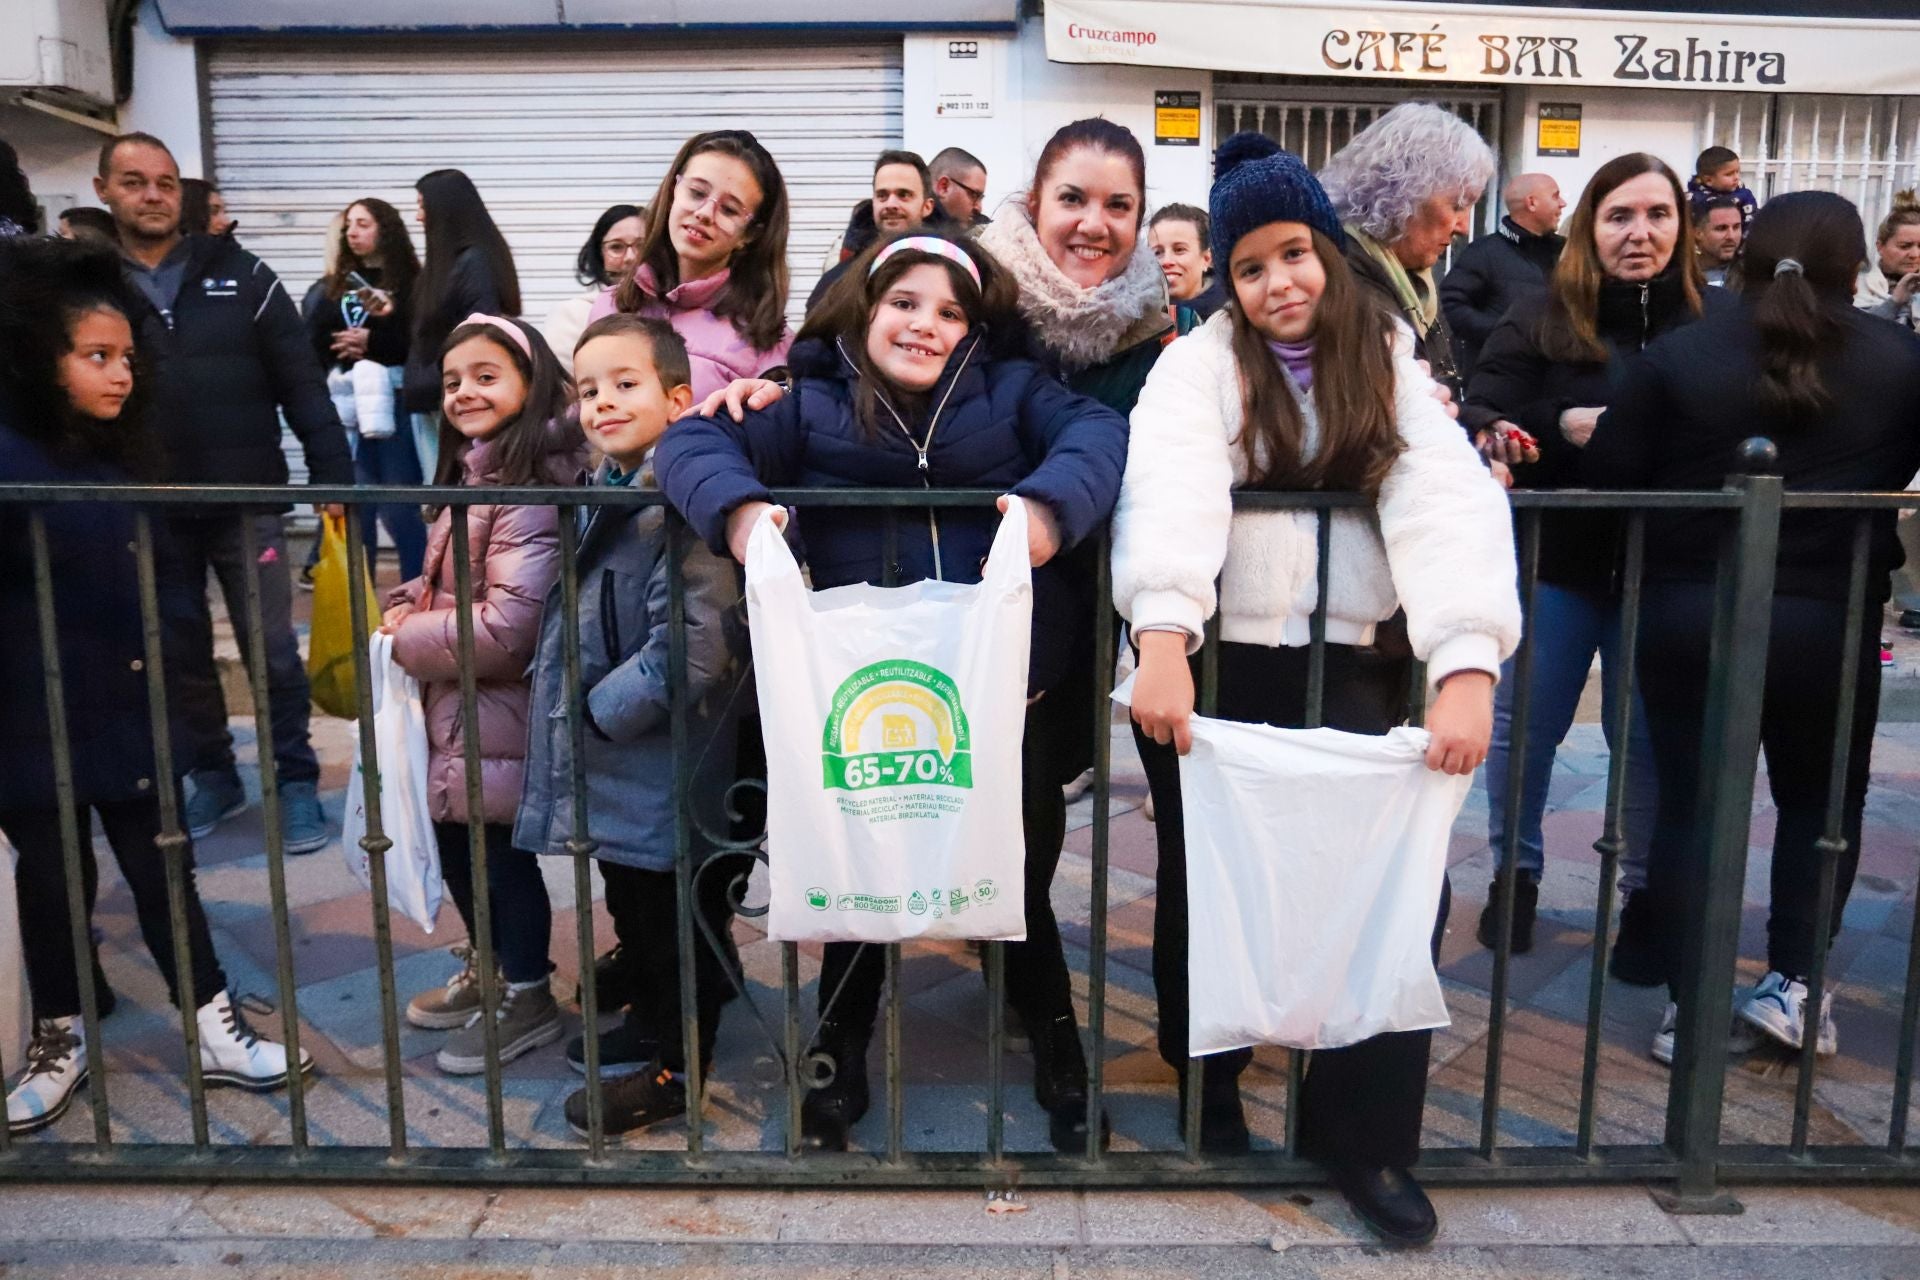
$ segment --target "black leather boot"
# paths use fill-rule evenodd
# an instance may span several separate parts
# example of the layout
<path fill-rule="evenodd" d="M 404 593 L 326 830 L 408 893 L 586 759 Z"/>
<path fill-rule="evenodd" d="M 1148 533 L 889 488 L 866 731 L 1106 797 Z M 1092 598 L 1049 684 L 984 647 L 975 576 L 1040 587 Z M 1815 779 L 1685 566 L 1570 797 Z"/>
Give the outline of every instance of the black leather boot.
<path fill-rule="evenodd" d="M 1333 1182 L 1359 1217 L 1388 1244 L 1403 1247 L 1418 1247 L 1431 1242 L 1437 1231 L 1437 1218 L 1431 1201 L 1406 1169 L 1337 1164 L 1331 1167 Z"/>
<path fill-rule="evenodd" d="M 1071 1014 L 1062 1014 L 1040 1027 L 1030 1027 L 1034 1060 L 1034 1089 L 1036 1100 L 1049 1115 L 1049 1137 L 1056 1150 L 1069 1155 L 1086 1151 L 1088 1094 L 1087 1065 L 1076 1022 Z M 1102 1150 L 1110 1139 L 1110 1124 L 1104 1112 L 1100 1116 Z"/>
<path fill-rule="evenodd" d="M 1234 1069 L 1219 1054 L 1202 1058 L 1202 1087 L 1200 1117 L 1200 1152 L 1211 1155 L 1243 1155 L 1250 1152 L 1251 1142 L 1243 1104 L 1238 1086 L 1239 1071 Z M 1179 1080 L 1179 1120 L 1183 1141 L 1186 1137 L 1188 1091 L 1186 1071 L 1181 1070 Z"/>
<path fill-rule="evenodd" d="M 1619 929 L 1609 961 L 1609 973 L 1618 980 L 1635 986 L 1660 986 L 1668 981 L 1664 958 L 1655 938 L 1653 914 L 1648 905 L 1644 890 L 1627 892 L 1622 904 Z"/>
<path fill-rule="evenodd" d="M 871 1104 L 866 1062 L 867 1036 L 853 1036 L 841 1023 L 822 1022 L 815 1044 L 818 1051 L 828 1056 L 833 1062 L 833 1078 L 825 1085 L 809 1091 L 803 1099 L 801 1121 L 803 1146 L 819 1151 L 846 1151 L 850 1128 L 865 1115 Z M 802 1063 L 803 1077 L 810 1067 Z"/>
<path fill-rule="evenodd" d="M 621 1011 L 634 1000 L 637 987 L 632 964 L 620 945 L 616 945 L 596 958 L 594 969 L 597 1009 L 602 1014 Z M 575 1003 L 583 1003 L 583 984 L 576 983 Z"/>
<path fill-rule="evenodd" d="M 1538 884 L 1523 874 L 1516 876 L 1512 931 L 1511 954 L 1525 954 L 1532 949 L 1538 894 Z M 1490 885 L 1487 903 L 1480 917 L 1476 937 L 1483 946 L 1493 950 L 1497 945 L 1501 896 L 1500 881 L 1497 877 Z"/>

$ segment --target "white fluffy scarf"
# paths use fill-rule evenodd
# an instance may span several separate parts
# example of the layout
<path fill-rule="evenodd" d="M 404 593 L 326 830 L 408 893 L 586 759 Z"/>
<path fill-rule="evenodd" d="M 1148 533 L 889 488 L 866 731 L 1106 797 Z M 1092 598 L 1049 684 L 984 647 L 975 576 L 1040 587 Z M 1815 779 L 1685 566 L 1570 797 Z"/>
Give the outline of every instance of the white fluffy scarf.
<path fill-rule="evenodd" d="M 1168 305 L 1164 276 L 1142 236 L 1122 274 L 1089 290 L 1074 283 L 1047 256 L 1024 205 L 1015 198 L 1004 203 L 991 223 L 979 232 L 976 240 L 1010 271 L 1019 287 L 1019 308 L 1049 352 L 1072 374 L 1113 357 L 1136 328 L 1157 332 L 1142 322 L 1165 321 Z"/>

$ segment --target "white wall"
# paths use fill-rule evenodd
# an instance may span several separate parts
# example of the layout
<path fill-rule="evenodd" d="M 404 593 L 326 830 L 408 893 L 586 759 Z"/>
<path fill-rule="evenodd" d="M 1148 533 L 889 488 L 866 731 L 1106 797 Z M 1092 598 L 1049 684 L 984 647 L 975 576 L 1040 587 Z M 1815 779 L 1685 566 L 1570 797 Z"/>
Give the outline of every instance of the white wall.
<path fill-rule="evenodd" d="M 1706 144 L 1701 140 L 1701 125 L 1707 105 L 1707 96 L 1696 92 L 1625 88 L 1542 87 L 1515 90 L 1508 99 L 1507 173 L 1543 172 L 1555 177 L 1570 205 L 1599 167 L 1619 154 L 1648 151 L 1666 161 L 1684 180 L 1691 176 L 1695 157 Z M 1537 113 L 1541 102 L 1582 104 L 1581 153 L 1576 157 L 1537 156 Z"/>
<path fill-rule="evenodd" d="M 207 158 L 202 156 L 203 114 L 194 41 L 170 36 L 162 28 L 154 0 L 144 0 L 133 36 L 134 82 L 131 98 L 120 108 L 119 119 L 122 132 L 146 132 L 162 139 L 174 154 L 183 177 L 207 177 Z"/>
<path fill-rule="evenodd" d="M 1026 187 L 1041 149 L 1058 127 L 1085 116 L 1101 115 L 1132 130 L 1147 152 L 1148 208 L 1176 200 L 1204 203 L 1211 182 L 1212 96 L 1210 73 L 1190 70 L 1060 64 L 1046 60 L 1043 22 L 1033 18 L 1015 36 L 907 35 L 903 53 L 905 146 L 929 157 L 945 146 L 959 145 L 979 156 L 988 167 L 989 213 L 1008 195 Z M 994 65 L 983 72 L 982 81 L 994 86 L 994 116 L 988 119 L 946 117 L 935 113 L 948 39 L 977 40 Z M 1202 95 L 1200 146 L 1156 145 L 1152 140 L 1155 90 L 1197 91 Z"/>
<path fill-rule="evenodd" d="M 98 150 L 106 135 L 24 107 L 0 105 L 0 135 L 15 147 L 32 191 L 46 213 L 50 231 L 61 210 L 76 205 L 98 205 L 90 185 L 97 166 Z"/>

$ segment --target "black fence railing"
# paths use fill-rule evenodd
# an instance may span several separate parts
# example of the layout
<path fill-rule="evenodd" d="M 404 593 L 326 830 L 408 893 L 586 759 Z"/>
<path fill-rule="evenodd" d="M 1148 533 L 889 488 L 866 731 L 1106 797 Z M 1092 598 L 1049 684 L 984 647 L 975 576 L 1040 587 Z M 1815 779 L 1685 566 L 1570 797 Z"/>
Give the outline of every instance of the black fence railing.
<path fill-rule="evenodd" d="M 989 1048 L 979 1141 L 970 1148 L 920 1151 L 908 1143 L 902 945 L 884 946 L 885 1141 L 848 1153 L 802 1153 L 803 1098 L 826 1081 L 823 1064 L 808 1051 L 818 1019 L 802 1009 L 802 949 L 779 943 L 779 1012 L 765 1016 L 735 971 L 765 1057 L 780 1073 L 781 1103 L 767 1105 L 761 1149 L 715 1149 L 707 1143 L 699 1053 L 687 1054 L 689 1104 L 684 1150 L 624 1150 L 608 1139 L 596 1036 L 584 1036 L 587 1133 L 583 1150 L 510 1142 L 493 1017 L 484 1068 L 485 1145 L 449 1146 L 411 1140 L 366 642 L 378 619 L 351 593 L 386 1145 L 316 1143 L 309 1126 L 309 1080 L 293 1072 L 285 1096 L 286 1140 L 245 1144 L 213 1142 L 193 1018 L 183 1018 L 191 1143 L 123 1142 L 111 1125 L 99 1010 L 91 982 L 80 982 L 87 1042 L 95 1059 L 87 1085 L 92 1142 L 61 1141 L 49 1133 L 10 1139 L 0 1128 L 0 1178 L 382 1181 L 736 1185 L 1298 1184 L 1323 1176 L 1297 1153 L 1297 1094 L 1305 1055 L 1289 1054 L 1284 1144 L 1248 1156 L 1203 1157 L 1198 1062 L 1189 1062 L 1187 1134 L 1180 1149 L 1103 1150 L 1098 1115 L 1107 1102 L 1110 844 L 1109 774 L 1114 714 L 1103 698 L 1085 731 L 1093 736 L 1086 1024 L 1091 1049 L 1088 1142 L 1084 1153 L 1008 1151 L 1006 1137 L 1005 977 L 1000 943 L 981 945 Z M 1762 1180 L 1920 1178 L 1908 1142 L 1916 1022 L 1920 1021 L 1920 928 L 1908 939 L 1886 1142 L 1825 1146 L 1811 1142 L 1816 1036 L 1799 1053 L 1787 1143 L 1731 1144 L 1722 1139 L 1729 1035 L 1762 709 L 1762 683 L 1782 512 L 1816 507 L 1850 511 L 1856 523 L 1810 1008 L 1817 1010 L 1829 986 L 1825 959 L 1837 864 L 1854 671 L 1868 609 L 1869 523 L 1877 512 L 1920 505 L 1920 494 L 1785 494 L 1781 481 L 1764 473 L 1734 476 L 1717 492 L 1517 492 L 1513 494 L 1524 602 L 1531 625 L 1544 513 L 1603 509 L 1624 514 L 1623 635 L 1635 634 L 1641 608 L 1648 521 L 1651 512 L 1719 512 L 1722 525 L 1699 814 L 1689 873 L 1703 886 L 1704 913 L 1687 935 L 1676 1046 L 1659 1141 L 1609 1145 L 1595 1140 L 1602 1091 L 1605 980 L 1624 817 L 1628 719 L 1634 713 L 1632 644 L 1607 672 L 1613 719 L 1577 1096 L 1570 1142 L 1502 1143 L 1503 1090 L 1512 1005 L 1511 936 L 1523 751 L 1512 751 L 1505 858 L 1475 1143 L 1428 1147 L 1421 1177 L 1436 1184 L 1653 1180 L 1674 1183 L 1674 1208 L 1712 1212 L 1728 1183 Z M 362 513 L 378 503 L 425 502 L 449 507 L 461 653 L 473 652 L 468 508 L 479 503 L 558 506 L 567 712 L 573 749 L 573 901 L 585 1029 L 601 1014 L 589 866 L 596 849 L 580 750 L 585 732 L 578 637 L 576 512 L 580 507 L 661 505 L 656 492 L 608 489 L 324 489 L 0 485 L 0 505 L 26 506 L 58 790 L 63 802 L 75 794 L 44 510 L 49 503 L 133 504 L 147 676 L 159 776 L 174 777 L 168 686 L 157 606 L 154 520 L 181 510 L 283 506 L 287 501 L 345 503 L 351 578 L 363 576 Z M 695 816 L 690 811 L 684 582 L 671 574 L 671 729 L 680 802 L 673 833 L 685 1036 L 697 1045 L 695 949 L 725 944 L 692 908 L 704 874 L 726 874 L 735 911 L 751 918 L 739 859 L 696 859 Z M 303 1036 L 271 752 L 259 751 L 281 1034 L 292 1056 Z M 1342 494 L 1237 494 L 1240 508 L 1307 508 L 1319 511 L 1320 608 L 1314 615 L 1308 722 L 1320 721 L 1331 512 L 1361 500 Z M 827 505 L 918 510 L 991 504 L 992 491 L 781 491 L 774 500 L 802 509 Z M 474 937 L 484 1009 L 499 1007 L 481 826 L 472 824 Z M 158 787 L 176 954 L 186 955 L 182 852 L 188 847 L 172 787 Z M 62 804 L 71 929 L 78 973 L 91 965 L 88 908 L 80 891 L 83 840 L 70 804 Z M 461 687 L 469 813 L 481 813 L 472 662 L 462 662 Z M 1103 547 L 1097 557 L 1095 670 L 1111 672 L 1117 644 Z M 1535 638 L 1531 626 L 1515 662 L 1514 743 L 1524 743 Z M 265 653 L 256 555 L 241 617 L 251 654 Z M 708 847 L 765 860 L 762 831 L 699 833 Z M 270 742 L 266 667 L 252 663 L 251 677 L 260 743 Z M 1216 689 L 1218 645 L 1209 637 L 1201 667 L 1200 710 L 1211 710 Z M 729 802 L 736 819 L 761 781 L 737 782 Z"/>

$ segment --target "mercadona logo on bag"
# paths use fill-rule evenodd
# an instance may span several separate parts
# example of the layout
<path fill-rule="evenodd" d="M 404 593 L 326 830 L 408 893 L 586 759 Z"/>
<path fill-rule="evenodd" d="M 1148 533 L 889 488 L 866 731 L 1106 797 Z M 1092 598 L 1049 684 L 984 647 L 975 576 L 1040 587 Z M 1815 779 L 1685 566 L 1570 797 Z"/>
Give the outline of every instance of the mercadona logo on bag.
<path fill-rule="evenodd" d="M 854 791 L 885 789 L 859 802 L 842 801 L 841 811 L 881 821 L 890 816 L 927 816 L 960 810 L 961 798 L 943 795 L 928 787 L 972 788 L 971 747 L 966 715 L 957 686 L 950 676 L 927 664 L 909 660 L 889 660 L 865 666 L 842 682 L 832 701 L 823 736 L 824 786 Z"/>
<path fill-rule="evenodd" d="M 779 532 L 764 520 L 755 530 L 746 557 L 749 619 L 768 760 L 769 936 L 777 940 L 891 941 L 919 937 L 1019 939 L 1024 936 L 1024 841 L 1020 815 L 1020 766 L 1032 593 L 1026 561 L 1025 511 L 1017 506 L 1003 521 L 979 585 L 931 581 L 896 589 L 854 585 L 809 593 Z"/>

